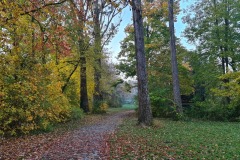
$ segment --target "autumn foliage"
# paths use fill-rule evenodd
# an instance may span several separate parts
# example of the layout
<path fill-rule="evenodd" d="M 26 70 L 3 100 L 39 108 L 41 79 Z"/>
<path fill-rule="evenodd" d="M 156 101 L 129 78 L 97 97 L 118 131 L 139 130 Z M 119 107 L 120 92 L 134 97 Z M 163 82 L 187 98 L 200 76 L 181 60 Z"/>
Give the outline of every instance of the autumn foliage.
<path fill-rule="evenodd" d="M 93 97 L 95 90 L 94 73 L 96 69 L 94 65 L 96 59 L 94 47 L 91 43 L 94 37 L 93 28 L 93 8 L 92 4 L 86 1 L 51 0 L 39 1 L 41 0 L 30 1 L 22 0 L 18 1 L 4 0 L 0 2 L 0 27 L 1 25 L 0 34 L 1 39 L 0 48 L 0 131 L 0 135 L 8 136 L 13 135 L 26 134 L 36 130 L 48 130 L 54 124 L 82 117 L 83 112 L 81 108 L 85 108 L 81 104 L 86 104 L 80 98 L 85 97 L 89 102 L 85 111 L 94 112 Z M 106 44 L 115 32 L 116 26 L 111 29 L 110 25 L 104 29 L 105 36 L 103 45 Z M 108 106 L 106 103 L 102 103 L 95 109 L 102 113 L 105 112 Z M 103 2 L 107 10 L 114 11 L 113 16 L 117 16 L 117 8 L 109 8 L 107 3 Z M 97 71 L 102 72 L 101 65 Z M 100 58 L 104 59 L 103 54 Z M 82 82 L 84 78 L 86 82 Z M 100 81 L 99 84 L 104 84 Z"/>
<path fill-rule="evenodd" d="M 55 1 L 48 1 L 48 4 L 42 4 L 39 2 L 34 2 L 16 1 L 18 2 L 1 1 L 0 4 L 1 17 L 0 21 L 1 25 L 0 36 L 1 34 L 0 57 L 0 130 L 0 135 L 10 135 L 25 134 L 35 130 L 47 130 L 53 124 L 69 120 L 74 110 L 70 100 L 67 95 L 62 92 L 62 87 L 66 82 L 60 71 L 58 64 L 60 60 L 71 56 L 73 53 L 70 49 L 69 37 L 66 33 L 66 29 L 61 25 L 63 13 L 55 14 L 58 8 L 54 5 Z M 75 88 L 72 92 L 78 92 Z"/>
<path fill-rule="evenodd" d="M 1 106 L 0 114 L 1 126 L 1 134 L 7 134 L 13 135 L 21 133 L 27 133 L 33 130 L 40 129 L 47 129 L 49 125 L 53 123 L 65 121 L 69 118 L 70 114 L 70 106 L 67 98 L 61 91 L 62 82 L 60 80 L 59 76 L 51 70 L 50 71 L 48 64 L 46 67 L 36 64 L 32 70 L 25 69 L 17 70 L 16 68 L 12 68 L 12 70 L 5 70 L 5 76 L 1 76 L 0 82 L 1 86 L 1 99 L 0 108 Z"/>

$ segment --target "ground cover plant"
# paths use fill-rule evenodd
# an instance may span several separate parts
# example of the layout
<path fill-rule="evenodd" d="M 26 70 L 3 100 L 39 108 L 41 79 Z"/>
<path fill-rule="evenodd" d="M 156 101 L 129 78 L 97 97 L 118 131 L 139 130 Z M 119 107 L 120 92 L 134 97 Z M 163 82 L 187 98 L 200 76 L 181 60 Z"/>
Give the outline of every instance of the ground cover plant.
<path fill-rule="evenodd" d="M 116 133 L 112 137 L 109 142 L 111 150 L 111 159 L 240 159 L 240 137 L 239 133 L 240 123 L 219 122 L 193 121 L 184 122 L 165 119 L 155 119 L 153 127 L 149 127 L 143 128 L 136 125 L 137 120 L 133 117 L 126 120 Z"/>

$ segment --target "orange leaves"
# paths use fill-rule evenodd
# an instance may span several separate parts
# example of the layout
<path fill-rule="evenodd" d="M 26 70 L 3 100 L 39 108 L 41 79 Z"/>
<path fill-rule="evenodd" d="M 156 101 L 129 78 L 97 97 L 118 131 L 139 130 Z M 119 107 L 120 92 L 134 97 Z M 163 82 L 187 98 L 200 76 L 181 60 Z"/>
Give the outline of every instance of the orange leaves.
<path fill-rule="evenodd" d="M 160 21 L 166 20 L 166 19 L 168 16 L 168 0 L 155 0 L 152 2 L 148 2 L 146 1 L 144 2 L 143 13 L 144 16 L 148 18 L 146 19 L 149 21 L 154 20 L 154 18 L 152 18 L 158 16 Z M 180 11 L 179 9 L 179 5 L 178 1 L 176 2 L 175 3 L 174 13 L 176 13 L 176 14 Z"/>
<path fill-rule="evenodd" d="M 159 0 L 161 1 L 157 0 L 156 2 L 156 0 L 152 2 L 144 2 L 143 13 L 143 15 L 148 17 L 151 16 L 155 16 L 153 15 L 159 14 L 160 11 L 163 15 L 167 15 L 168 9 L 168 2 L 165 0 Z"/>
<path fill-rule="evenodd" d="M 125 29 L 125 32 L 128 33 L 134 33 L 134 29 L 132 25 L 128 25 Z"/>

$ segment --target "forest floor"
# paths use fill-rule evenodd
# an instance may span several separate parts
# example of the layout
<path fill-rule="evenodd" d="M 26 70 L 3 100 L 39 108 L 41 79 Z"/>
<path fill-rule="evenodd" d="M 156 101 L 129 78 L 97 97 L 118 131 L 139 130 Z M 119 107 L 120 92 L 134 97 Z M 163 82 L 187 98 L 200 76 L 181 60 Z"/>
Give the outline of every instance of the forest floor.
<path fill-rule="evenodd" d="M 74 122 L 67 123 L 54 130 L 53 132 L 25 136 L 21 137 L 9 138 L 2 138 L 0 142 L 0 159 L 31 159 L 54 160 L 64 160 L 69 159 L 73 160 L 78 159 L 82 160 L 97 159 L 110 159 L 110 149 L 108 141 L 113 134 L 116 129 L 122 122 L 125 118 L 134 113 L 134 110 L 116 110 L 104 115 L 87 115 L 81 120 Z"/>
<path fill-rule="evenodd" d="M 125 106 L 124 111 L 122 108 L 110 109 L 108 113 L 104 115 L 87 115 L 82 119 L 62 124 L 51 132 L 12 138 L 2 138 L 0 142 L 0 159 L 6 159 L 13 160 L 18 159 L 61 160 L 91 160 L 89 159 L 116 160 L 129 159 L 133 160 L 142 159 L 167 159 L 171 160 L 182 159 L 240 159 L 240 122 L 217 122 L 193 120 L 183 121 L 175 121 L 168 119 L 161 119 L 155 118 L 152 127 L 143 127 L 136 125 L 137 121 L 136 114 L 132 106 Z"/>

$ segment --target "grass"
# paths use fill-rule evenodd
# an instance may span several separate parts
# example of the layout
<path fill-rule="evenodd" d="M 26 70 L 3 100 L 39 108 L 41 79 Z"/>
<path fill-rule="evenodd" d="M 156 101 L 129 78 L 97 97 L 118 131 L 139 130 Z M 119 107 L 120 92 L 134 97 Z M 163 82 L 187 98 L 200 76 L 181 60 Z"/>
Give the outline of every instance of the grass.
<path fill-rule="evenodd" d="M 137 108 L 137 105 L 135 104 L 123 104 L 122 107 L 123 109 L 127 109 L 132 110 Z"/>
<path fill-rule="evenodd" d="M 113 113 L 122 111 L 127 110 L 133 110 L 137 108 L 138 107 L 134 104 L 123 104 L 122 107 L 118 108 L 108 108 L 107 113 Z"/>
<path fill-rule="evenodd" d="M 154 119 L 154 127 L 144 128 L 136 126 L 137 121 L 133 116 L 125 121 L 116 134 L 112 136 L 110 141 L 111 153 L 111 159 L 240 159 L 240 123 L 212 122 L 195 121 L 189 122 L 174 121 L 163 119 Z"/>

